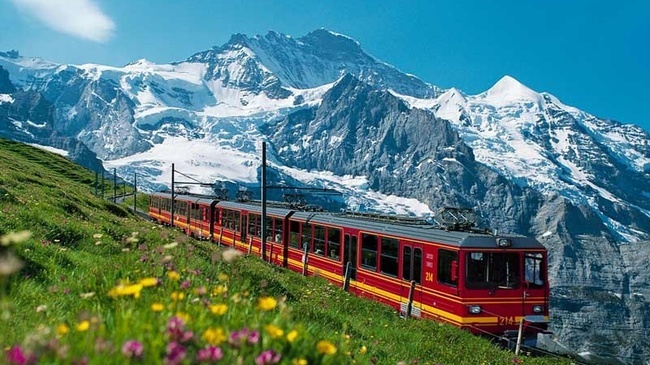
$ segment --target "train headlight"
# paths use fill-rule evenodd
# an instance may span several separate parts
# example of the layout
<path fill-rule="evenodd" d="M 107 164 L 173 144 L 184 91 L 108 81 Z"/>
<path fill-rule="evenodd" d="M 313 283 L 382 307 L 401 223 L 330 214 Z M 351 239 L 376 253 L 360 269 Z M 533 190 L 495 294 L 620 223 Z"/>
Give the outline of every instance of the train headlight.
<path fill-rule="evenodd" d="M 542 305 L 533 305 L 533 312 L 537 314 L 542 313 L 544 310 L 544 306 Z"/>
<path fill-rule="evenodd" d="M 472 314 L 479 314 L 482 312 L 482 308 L 478 305 L 470 305 L 468 308 L 469 313 Z"/>
<path fill-rule="evenodd" d="M 509 239 L 504 238 L 501 238 L 497 239 L 497 246 L 503 248 L 512 246 L 512 241 Z"/>

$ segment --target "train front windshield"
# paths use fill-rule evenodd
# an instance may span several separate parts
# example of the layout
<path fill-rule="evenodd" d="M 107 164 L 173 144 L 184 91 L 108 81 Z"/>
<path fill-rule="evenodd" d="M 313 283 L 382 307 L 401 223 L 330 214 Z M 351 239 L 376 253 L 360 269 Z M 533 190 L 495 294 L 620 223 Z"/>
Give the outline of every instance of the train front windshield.
<path fill-rule="evenodd" d="M 468 252 L 466 258 L 466 287 L 469 289 L 493 289 L 497 288 L 506 289 L 516 289 L 520 287 L 522 283 L 522 269 L 524 273 L 523 280 L 530 288 L 542 288 L 544 284 L 543 271 L 543 255 L 540 253 L 527 253 L 523 255 L 521 253 L 497 252 Z"/>

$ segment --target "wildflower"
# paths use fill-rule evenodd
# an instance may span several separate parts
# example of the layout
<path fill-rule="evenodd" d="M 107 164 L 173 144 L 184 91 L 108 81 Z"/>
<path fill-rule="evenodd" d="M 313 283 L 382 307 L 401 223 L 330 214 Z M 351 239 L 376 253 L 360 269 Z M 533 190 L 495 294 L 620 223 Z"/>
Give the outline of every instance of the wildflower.
<path fill-rule="evenodd" d="M 275 298 L 271 297 L 263 297 L 258 299 L 258 308 L 264 311 L 269 311 L 274 309 L 277 305 L 277 301 Z"/>
<path fill-rule="evenodd" d="M 0 246 L 8 246 L 12 244 L 17 244 L 23 242 L 27 240 L 32 236 L 31 232 L 27 230 L 16 232 L 11 232 L 4 236 L 0 237 Z"/>
<path fill-rule="evenodd" d="M 114 298 L 120 296 L 127 296 L 131 295 L 135 298 L 140 298 L 140 293 L 143 287 L 143 284 L 136 284 L 128 285 L 120 284 L 109 291 L 108 295 Z"/>
<path fill-rule="evenodd" d="M 136 340 L 128 340 L 122 345 L 121 351 L 124 356 L 128 358 L 141 358 L 143 354 L 144 350 L 143 344 Z"/>
<path fill-rule="evenodd" d="M 307 360 L 303 358 L 298 358 L 300 359 L 293 359 L 291 363 L 293 365 L 306 365 L 308 364 Z"/>
<path fill-rule="evenodd" d="M 248 343 L 251 344 L 256 344 L 258 343 L 260 338 L 260 332 L 255 330 L 250 333 L 247 339 Z"/>
<path fill-rule="evenodd" d="M 365 354 L 367 352 L 367 348 L 364 344 L 359 350 L 360 355 L 361 354 Z"/>
<path fill-rule="evenodd" d="M 250 331 L 247 327 L 242 329 L 231 333 L 228 339 L 229 344 L 235 347 L 239 347 L 245 343 L 252 344 L 258 344 L 260 337 L 259 331 Z"/>
<path fill-rule="evenodd" d="M 219 285 L 213 289 L 212 294 L 216 296 L 226 293 L 228 289 L 227 288 L 225 285 Z"/>
<path fill-rule="evenodd" d="M 328 355 L 332 355 L 336 353 L 338 351 L 337 350 L 336 346 L 329 341 L 325 340 L 322 340 L 317 343 L 316 347 L 318 352 L 322 354 Z"/>
<path fill-rule="evenodd" d="M 141 285 L 144 287 L 148 287 L 155 286 L 159 284 L 159 279 L 154 277 L 149 277 L 151 278 L 145 278 L 140 280 L 139 283 Z"/>
<path fill-rule="evenodd" d="M 298 337 L 298 331 L 294 330 L 289 331 L 286 336 L 287 341 L 291 343 L 292 342 Z"/>
<path fill-rule="evenodd" d="M 274 352 L 276 351 L 272 350 L 268 350 L 263 352 L 255 359 L 255 364 L 260 365 L 277 364 L 280 360 L 282 355 Z"/>
<path fill-rule="evenodd" d="M 199 350 L 197 353 L 197 361 L 202 362 L 211 362 L 219 361 L 223 357 L 223 353 L 222 348 L 209 345 L 204 348 Z"/>
<path fill-rule="evenodd" d="M 126 239 L 126 243 L 136 243 L 140 240 L 137 238 L 138 232 L 133 232 L 131 236 Z"/>
<path fill-rule="evenodd" d="M 58 337 L 61 337 L 66 334 L 69 333 L 69 328 L 66 324 L 62 323 L 63 324 L 59 324 L 56 328 L 56 332 Z"/>
<path fill-rule="evenodd" d="M 0 255 L 0 277 L 4 276 L 8 276 L 20 270 L 23 266 L 23 262 L 10 251 Z"/>
<path fill-rule="evenodd" d="M 224 274 L 225 273 L 221 273 L 218 275 L 218 279 L 221 283 L 222 282 L 228 281 L 229 278 L 228 275 Z"/>
<path fill-rule="evenodd" d="M 207 293 L 207 289 L 203 286 L 201 286 L 196 288 L 195 288 L 194 292 L 199 296 L 202 296 L 206 294 Z"/>
<path fill-rule="evenodd" d="M 43 312 L 47 310 L 47 305 L 39 305 L 38 307 L 37 305 L 36 312 L 38 313 Z"/>
<path fill-rule="evenodd" d="M 227 311 L 228 307 L 226 304 L 216 304 L 214 305 L 210 305 L 209 308 L 212 314 L 220 315 L 224 315 Z"/>
<path fill-rule="evenodd" d="M 175 301 L 178 301 L 184 299 L 185 295 L 183 292 L 172 292 L 171 295 L 171 299 Z"/>
<path fill-rule="evenodd" d="M 164 359 L 164 363 L 168 365 L 177 365 L 182 363 L 187 353 L 187 349 L 180 344 L 176 342 L 170 342 L 166 348 L 166 354 Z"/>
<path fill-rule="evenodd" d="M 226 334 L 224 333 L 223 329 L 219 328 L 209 328 L 204 331 L 204 332 L 202 336 L 202 339 L 206 341 L 208 344 L 213 345 L 218 345 L 227 340 Z"/>
<path fill-rule="evenodd" d="M 276 339 L 282 337 L 284 333 L 284 331 L 280 328 L 272 324 L 270 324 L 265 327 L 266 332 L 272 337 L 270 338 Z"/>
<path fill-rule="evenodd" d="M 191 284 L 190 280 L 184 280 L 180 285 L 180 289 L 185 289 L 189 288 Z"/>
<path fill-rule="evenodd" d="M 172 249 L 178 246 L 178 242 L 173 242 L 168 244 L 167 244 L 162 247 L 165 249 Z"/>
<path fill-rule="evenodd" d="M 100 233 L 97 233 L 93 235 L 93 238 L 96 239 L 100 239 L 104 236 Z"/>
<path fill-rule="evenodd" d="M 159 303 L 155 303 L 151 305 L 151 310 L 155 312 L 161 312 L 164 308 L 163 304 Z"/>
<path fill-rule="evenodd" d="M 230 248 L 225 250 L 222 253 L 222 259 L 227 262 L 232 262 L 237 259 L 244 254 L 236 249 Z"/>
<path fill-rule="evenodd" d="M 174 281 L 178 281 L 180 279 L 180 275 L 178 272 L 174 271 L 169 271 L 168 273 L 167 271 L 167 276 L 170 280 Z"/>
<path fill-rule="evenodd" d="M 90 322 L 87 320 L 83 320 L 77 324 L 76 329 L 78 332 L 82 332 L 87 331 L 90 327 Z"/>
<path fill-rule="evenodd" d="M 5 350 L 6 359 L 8 362 L 8 364 L 17 365 L 34 364 L 37 362 L 37 358 L 32 354 L 27 353 L 19 346 L 17 345 Z"/>

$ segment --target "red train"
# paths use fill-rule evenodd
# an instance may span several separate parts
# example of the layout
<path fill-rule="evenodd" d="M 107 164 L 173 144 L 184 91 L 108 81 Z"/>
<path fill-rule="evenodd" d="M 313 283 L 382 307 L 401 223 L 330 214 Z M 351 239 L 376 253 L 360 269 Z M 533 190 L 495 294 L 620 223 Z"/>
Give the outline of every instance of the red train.
<path fill-rule="evenodd" d="M 405 315 L 441 320 L 479 334 L 490 335 L 502 339 L 516 339 L 521 323 L 526 345 L 534 346 L 538 333 L 546 333 L 549 311 L 549 289 L 547 277 L 547 251 L 536 239 L 519 236 L 507 236 L 443 230 L 427 225 L 375 220 L 338 213 L 312 212 L 270 207 L 266 211 L 266 260 L 309 276 L 316 271 L 336 285 L 344 286 L 352 292 L 390 305 Z M 176 195 L 174 199 L 174 225 L 194 237 L 207 239 L 248 252 L 261 254 L 261 205 Z M 171 194 L 155 193 L 150 196 L 149 214 L 152 220 L 171 225 Z M 345 275 L 349 265 L 348 283 Z"/>

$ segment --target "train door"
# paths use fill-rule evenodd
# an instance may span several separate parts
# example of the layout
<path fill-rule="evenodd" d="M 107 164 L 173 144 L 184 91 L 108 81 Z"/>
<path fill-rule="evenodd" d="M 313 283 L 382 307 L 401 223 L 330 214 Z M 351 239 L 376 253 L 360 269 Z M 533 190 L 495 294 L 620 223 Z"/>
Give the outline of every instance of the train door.
<path fill-rule="evenodd" d="M 350 275 L 350 279 L 356 280 L 356 274 L 358 251 L 357 237 L 349 234 L 345 234 L 344 239 L 344 251 L 343 268 L 343 272 L 345 275 L 345 270 L 348 262 L 350 262 L 350 268 L 351 270 Z"/>
<path fill-rule="evenodd" d="M 240 231 L 240 241 L 246 243 L 248 226 L 248 214 L 243 213 L 242 211 L 241 218 L 241 223 L 239 227 Z"/>
<path fill-rule="evenodd" d="M 423 250 L 422 245 L 408 242 L 402 245 L 401 276 L 400 314 L 407 315 L 415 317 L 420 317 L 422 300 Z"/>

